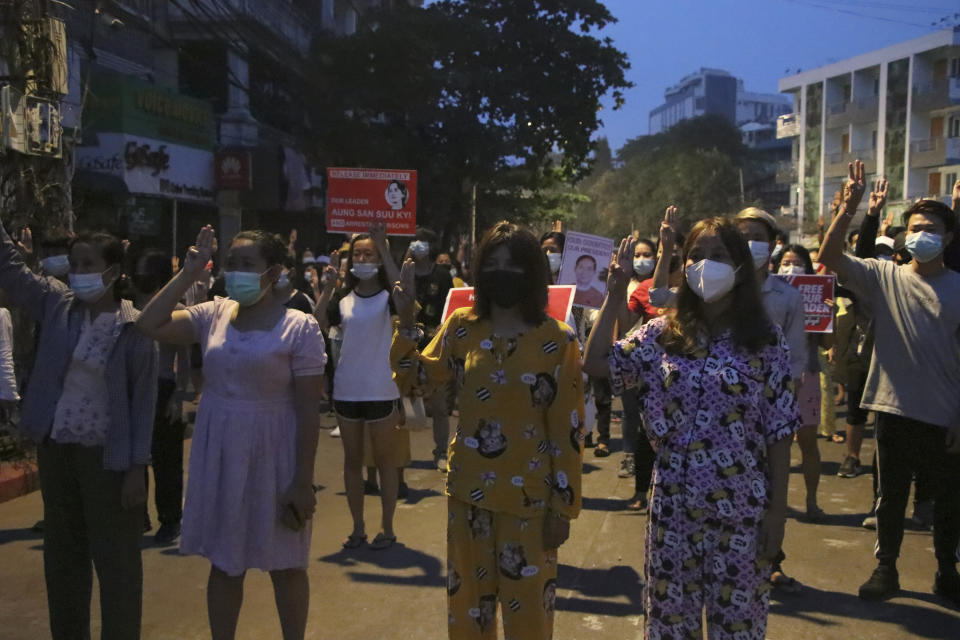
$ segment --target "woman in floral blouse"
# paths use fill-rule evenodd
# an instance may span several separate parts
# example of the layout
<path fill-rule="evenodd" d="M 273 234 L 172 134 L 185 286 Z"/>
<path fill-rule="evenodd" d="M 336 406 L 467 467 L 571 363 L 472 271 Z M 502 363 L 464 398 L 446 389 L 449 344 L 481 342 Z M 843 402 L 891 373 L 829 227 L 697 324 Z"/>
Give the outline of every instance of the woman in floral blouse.
<path fill-rule="evenodd" d="M 779 551 L 784 529 L 790 441 L 800 422 L 786 345 L 781 330 L 771 323 L 764 312 L 748 246 L 735 225 L 721 218 L 702 220 L 692 230 L 683 250 L 685 269 L 676 312 L 655 319 L 615 345 L 608 357 L 618 305 L 606 302 L 588 345 L 584 368 L 592 375 L 610 375 L 615 394 L 634 387 L 640 388 L 641 410 L 648 437 L 657 449 L 646 541 L 644 610 L 647 639 L 700 637 L 705 607 L 709 638 L 764 638 L 768 606 L 770 559 Z M 607 283 L 610 300 L 622 300 L 628 282 L 634 241 L 625 239 Z"/>
<path fill-rule="evenodd" d="M 448 500 L 448 559 L 449 637 L 496 637 L 496 601 L 502 604 L 505 638 L 551 638 L 557 570 L 557 549 L 569 535 L 569 522 L 580 511 L 583 401 L 579 346 L 570 327 L 545 315 L 549 277 L 547 263 L 532 233 L 503 221 L 487 232 L 476 253 L 477 285 L 474 307 L 453 312 L 423 353 L 416 352 L 419 333 L 414 326 L 414 274 L 412 260 L 405 263 L 394 294 L 402 325 L 394 338 L 391 358 L 402 393 L 415 384 L 428 387 L 442 386 L 453 378 L 459 387 L 460 423 L 449 449 Z"/>

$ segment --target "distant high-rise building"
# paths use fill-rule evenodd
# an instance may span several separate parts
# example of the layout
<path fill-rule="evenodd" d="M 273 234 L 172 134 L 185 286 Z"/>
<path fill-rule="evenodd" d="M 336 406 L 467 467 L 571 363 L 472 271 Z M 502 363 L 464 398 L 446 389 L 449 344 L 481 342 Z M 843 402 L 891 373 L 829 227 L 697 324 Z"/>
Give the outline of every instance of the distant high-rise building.
<path fill-rule="evenodd" d="M 775 126 L 777 117 L 791 111 L 790 101 L 780 94 L 770 94 L 745 91 L 743 81 L 723 69 L 701 68 L 696 72 L 682 78 L 677 84 L 667 88 L 664 94 L 665 102 L 649 113 L 649 134 L 662 133 L 683 120 L 710 114 L 718 115 L 741 128 L 744 143 L 754 148 L 774 148 L 787 145 L 777 141 Z"/>

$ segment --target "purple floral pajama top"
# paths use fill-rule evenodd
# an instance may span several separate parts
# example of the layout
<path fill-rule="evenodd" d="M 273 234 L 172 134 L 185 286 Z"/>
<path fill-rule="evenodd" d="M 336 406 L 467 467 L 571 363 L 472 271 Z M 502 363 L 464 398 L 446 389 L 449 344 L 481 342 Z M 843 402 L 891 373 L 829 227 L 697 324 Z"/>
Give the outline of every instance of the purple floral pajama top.
<path fill-rule="evenodd" d="M 669 319 L 661 316 L 644 325 L 641 329 L 616 344 L 609 359 L 613 391 L 617 394 L 634 387 L 640 389 L 641 413 L 647 435 L 657 449 L 651 510 L 658 514 L 666 502 L 695 517 L 706 515 L 744 527 L 758 523 L 768 505 L 767 446 L 791 435 L 801 426 L 791 373 L 788 348 L 780 328 L 774 327 L 776 340 L 753 354 L 737 348 L 729 331 L 714 338 L 692 357 L 665 353 L 658 340 Z"/>

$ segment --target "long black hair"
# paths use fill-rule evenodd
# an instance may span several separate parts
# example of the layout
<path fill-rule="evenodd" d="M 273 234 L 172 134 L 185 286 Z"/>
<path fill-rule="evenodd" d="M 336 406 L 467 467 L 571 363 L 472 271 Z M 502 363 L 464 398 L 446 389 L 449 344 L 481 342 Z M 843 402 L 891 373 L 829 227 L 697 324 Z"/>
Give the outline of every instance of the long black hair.
<path fill-rule="evenodd" d="M 783 257 L 788 253 L 793 253 L 799 256 L 804 263 L 805 272 L 809 275 L 815 274 L 815 270 L 813 267 L 812 260 L 808 249 L 799 244 L 791 244 L 785 246 L 781 252 L 773 259 L 772 265 L 775 273 L 779 270 Z"/>
<path fill-rule="evenodd" d="M 480 319 L 488 319 L 491 311 L 491 302 L 484 293 L 484 288 L 478 285 L 484 277 L 483 267 L 486 261 L 495 250 L 501 246 L 506 246 L 510 254 L 511 260 L 523 270 L 523 274 L 529 293 L 520 302 L 519 309 L 525 322 L 534 326 L 541 324 L 546 318 L 545 310 L 548 299 L 548 287 L 551 280 L 547 260 L 540 247 L 540 243 L 532 232 L 515 224 L 502 220 L 486 232 L 477 248 L 473 263 L 474 267 L 475 293 L 473 316 Z"/>
<path fill-rule="evenodd" d="M 729 312 L 732 316 L 730 320 L 734 343 L 746 351 L 754 352 L 773 342 L 773 328 L 764 308 L 750 250 L 746 241 L 733 221 L 719 217 L 700 220 L 689 233 L 683 248 L 682 260 L 684 265 L 698 238 L 705 233 L 715 233 L 727 250 L 737 270 L 736 283 L 730 293 L 733 297 Z M 684 268 L 683 280 L 678 292 L 677 309 L 670 317 L 668 325 L 660 339 L 661 343 L 668 352 L 683 355 L 692 355 L 702 348 L 703 342 L 709 335 L 703 311 L 705 303 L 689 286 Z"/>

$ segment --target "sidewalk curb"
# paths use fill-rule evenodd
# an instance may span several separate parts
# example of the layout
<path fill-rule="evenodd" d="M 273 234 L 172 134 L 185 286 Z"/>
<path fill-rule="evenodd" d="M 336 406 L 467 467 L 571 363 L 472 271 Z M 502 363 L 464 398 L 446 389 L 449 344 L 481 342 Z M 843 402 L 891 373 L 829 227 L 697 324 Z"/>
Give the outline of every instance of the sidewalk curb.
<path fill-rule="evenodd" d="M 36 462 L 30 461 L 0 462 L 0 503 L 31 493 L 39 488 L 39 476 Z"/>

